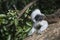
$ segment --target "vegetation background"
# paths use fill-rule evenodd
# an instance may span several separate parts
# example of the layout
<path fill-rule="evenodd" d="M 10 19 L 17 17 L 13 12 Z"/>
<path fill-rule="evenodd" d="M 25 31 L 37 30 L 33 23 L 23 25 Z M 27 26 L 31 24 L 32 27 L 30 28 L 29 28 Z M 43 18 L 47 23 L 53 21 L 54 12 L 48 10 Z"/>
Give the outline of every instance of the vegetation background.
<path fill-rule="evenodd" d="M 53 12 L 60 8 L 60 0 L 37 0 L 37 2 L 33 3 L 34 1 L 36 1 L 36 0 L 0 0 L 0 40 L 23 40 L 24 38 L 27 37 L 27 34 L 29 31 L 31 29 L 32 25 L 33 22 L 31 21 L 30 16 L 31 13 L 35 9 L 37 8 L 40 9 L 42 13 L 44 13 L 46 15 L 52 14 Z M 29 7 L 27 5 L 29 5 L 30 3 L 33 3 L 33 5 L 32 4 Z M 26 8 L 26 9 L 25 8 Z M 24 9 L 25 9 L 25 10 Z M 23 14 L 24 13 L 24 14 Z"/>

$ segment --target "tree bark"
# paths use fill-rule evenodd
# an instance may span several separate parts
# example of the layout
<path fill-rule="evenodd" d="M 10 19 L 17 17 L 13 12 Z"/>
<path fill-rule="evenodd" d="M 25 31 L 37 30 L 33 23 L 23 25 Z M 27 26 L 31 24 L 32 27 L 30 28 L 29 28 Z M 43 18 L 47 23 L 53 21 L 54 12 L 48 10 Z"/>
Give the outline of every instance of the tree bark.
<path fill-rule="evenodd" d="M 60 20 L 60 9 L 56 9 L 58 10 L 56 11 L 52 14 L 50 15 L 46 15 L 45 21 L 46 20 L 47 20 L 49 24 L 56 23 Z"/>
<path fill-rule="evenodd" d="M 39 0 L 35 0 L 33 1 L 28 4 L 19 12 L 18 13 L 18 18 L 20 18 L 24 12 L 25 12 L 27 8 L 29 8 Z"/>

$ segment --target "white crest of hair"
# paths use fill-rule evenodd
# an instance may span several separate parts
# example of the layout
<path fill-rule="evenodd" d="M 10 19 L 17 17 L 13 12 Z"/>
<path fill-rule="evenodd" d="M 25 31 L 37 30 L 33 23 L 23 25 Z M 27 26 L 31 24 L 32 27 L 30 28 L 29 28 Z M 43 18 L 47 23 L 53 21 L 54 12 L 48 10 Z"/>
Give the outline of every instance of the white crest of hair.
<path fill-rule="evenodd" d="M 32 21 L 35 22 L 36 22 L 34 18 L 35 18 L 36 15 L 45 15 L 43 14 L 42 14 L 40 10 L 38 9 L 36 9 L 32 12 L 31 17 Z"/>

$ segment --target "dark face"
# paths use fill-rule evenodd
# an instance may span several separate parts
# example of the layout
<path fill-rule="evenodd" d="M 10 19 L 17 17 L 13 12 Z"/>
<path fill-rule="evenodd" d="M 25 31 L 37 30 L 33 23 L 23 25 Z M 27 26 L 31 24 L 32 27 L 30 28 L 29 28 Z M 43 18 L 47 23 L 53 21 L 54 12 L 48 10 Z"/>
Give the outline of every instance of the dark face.
<path fill-rule="evenodd" d="M 41 15 L 36 15 L 35 18 L 36 21 L 42 21 L 43 20 L 43 16 Z"/>

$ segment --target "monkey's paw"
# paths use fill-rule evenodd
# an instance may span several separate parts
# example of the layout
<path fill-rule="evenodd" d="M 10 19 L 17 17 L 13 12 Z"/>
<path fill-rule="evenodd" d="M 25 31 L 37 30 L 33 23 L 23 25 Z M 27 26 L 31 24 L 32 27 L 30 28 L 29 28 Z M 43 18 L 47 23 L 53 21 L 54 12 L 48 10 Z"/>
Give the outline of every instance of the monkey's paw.
<path fill-rule="evenodd" d="M 41 35 L 42 31 L 38 30 L 38 33 L 37 34 Z"/>

